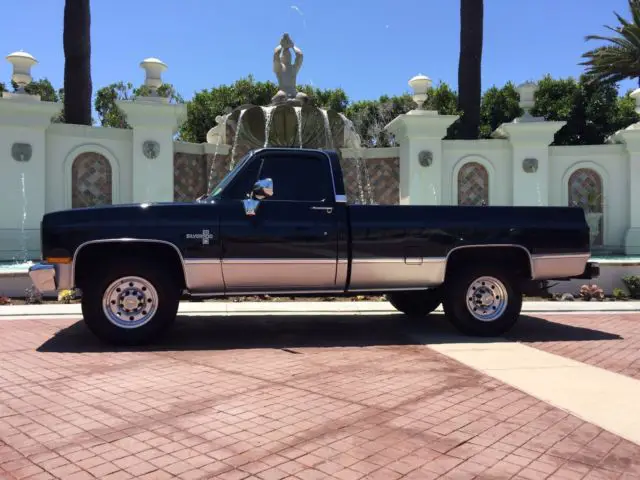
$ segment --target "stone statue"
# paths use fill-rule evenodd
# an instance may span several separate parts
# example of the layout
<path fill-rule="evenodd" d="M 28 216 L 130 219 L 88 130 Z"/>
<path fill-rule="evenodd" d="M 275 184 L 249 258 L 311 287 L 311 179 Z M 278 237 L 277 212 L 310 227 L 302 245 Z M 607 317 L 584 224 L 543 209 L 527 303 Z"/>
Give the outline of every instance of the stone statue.
<path fill-rule="evenodd" d="M 284 33 L 279 44 L 274 50 L 273 63 L 273 69 L 278 81 L 279 92 L 272 98 L 272 104 L 276 105 L 279 104 L 290 103 L 298 105 L 306 104 L 309 101 L 307 95 L 301 92 L 297 92 L 296 85 L 296 79 L 303 62 L 303 56 L 302 52 L 293 42 L 288 33 Z M 296 56 L 293 64 L 291 52 L 292 48 Z"/>

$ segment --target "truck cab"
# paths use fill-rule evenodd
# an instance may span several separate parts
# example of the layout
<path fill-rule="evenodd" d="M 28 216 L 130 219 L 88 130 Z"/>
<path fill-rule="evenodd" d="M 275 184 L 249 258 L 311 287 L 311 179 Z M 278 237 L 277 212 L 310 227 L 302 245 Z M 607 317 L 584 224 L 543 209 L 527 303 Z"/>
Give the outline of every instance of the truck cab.
<path fill-rule="evenodd" d="M 324 151 L 312 150 L 266 149 L 251 152 L 240 161 L 234 173 L 225 179 L 221 183 L 204 202 L 215 204 L 219 222 L 219 253 L 225 291 L 237 293 L 265 293 L 265 288 L 271 292 L 344 292 L 346 282 L 346 268 L 339 272 L 338 266 L 340 261 L 346 262 L 348 250 L 348 212 L 338 157 Z"/>

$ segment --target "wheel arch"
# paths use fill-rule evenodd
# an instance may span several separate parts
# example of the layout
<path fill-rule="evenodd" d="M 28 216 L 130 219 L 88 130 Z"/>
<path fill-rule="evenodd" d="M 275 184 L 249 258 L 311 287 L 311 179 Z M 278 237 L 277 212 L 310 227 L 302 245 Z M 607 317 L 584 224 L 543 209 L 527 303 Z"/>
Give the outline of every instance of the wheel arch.
<path fill-rule="evenodd" d="M 445 281 L 455 266 L 462 262 L 479 258 L 485 261 L 493 261 L 498 260 L 501 262 L 514 261 L 519 274 L 523 279 L 532 279 L 534 271 L 533 259 L 528 249 L 521 245 L 513 244 L 490 244 L 486 245 L 465 245 L 455 247 L 449 251 L 445 259 Z"/>
<path fill-rule="evenodd" d="M 94 259 L 96 255 L 109 257 L 115 255 L 118 250 L 124 246 L 131 248 L 131 252 L 140 252 L 144 247 L 146 251 L 142 252 L 147 258 L 155 258 L 169 254 L 169 262 L 166 267 L 176 269 L 181 288 L 187 288 L 185 263 L 181 252 L 177 246 L 171 242 L 163 240 L 151 239 L 129 238 L 111 238 L 105 239 L 91 240 L 83 243 L 78 247 L 74 253 L 72 262 L 71 275 L 73 286 L 77 287 L 87 273 L 83 261 Z M 152 247 L 150 254 L 148 247 Z"/>

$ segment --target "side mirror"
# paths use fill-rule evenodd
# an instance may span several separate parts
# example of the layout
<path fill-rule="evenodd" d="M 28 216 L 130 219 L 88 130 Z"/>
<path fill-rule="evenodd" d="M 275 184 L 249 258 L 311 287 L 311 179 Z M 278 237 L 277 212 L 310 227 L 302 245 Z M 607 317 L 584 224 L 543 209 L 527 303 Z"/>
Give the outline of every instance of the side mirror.
<path fill-rule="evenodd" d="M 273 181 L 270 177 L 265 179 L 262 179 L 257 181 L 254 185 L 252 191 L 253 195 L 256 199 L 261 200 L 271 197 L 273 194 Z"/>
<path fill-rule="evenodd" d="M 273 182 L 271 178 L 257 180 L 253 186 L 250 197 L 243 200 L 244 209 L 247 216 L 255 216 L 256 212 L 261 200 L 271 197 L 273 194 Z"/>

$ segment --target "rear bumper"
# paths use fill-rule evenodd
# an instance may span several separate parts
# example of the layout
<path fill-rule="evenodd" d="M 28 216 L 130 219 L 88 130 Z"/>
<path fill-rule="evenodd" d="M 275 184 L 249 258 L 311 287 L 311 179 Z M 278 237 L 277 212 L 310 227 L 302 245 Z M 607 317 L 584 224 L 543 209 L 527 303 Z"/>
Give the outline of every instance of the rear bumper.
<path fill-rule="evenodd" d="M 36 289 L 43 293 L 48 292 L 54 292 L 66 289 L 70 289 L 72 284 L 71 278 L 72 274 L 72 264 L 51 264 L 43 262 L 32 265 L 29 269 L 29 276 Z"/>
<path fill-rule="evenodd" d="M 581 279 L 592 279 L 600 277 L 600 268 L 599 263 L 595 262 L 587 262 L 584 272 L 580 275 L 572 278 Z"/>

